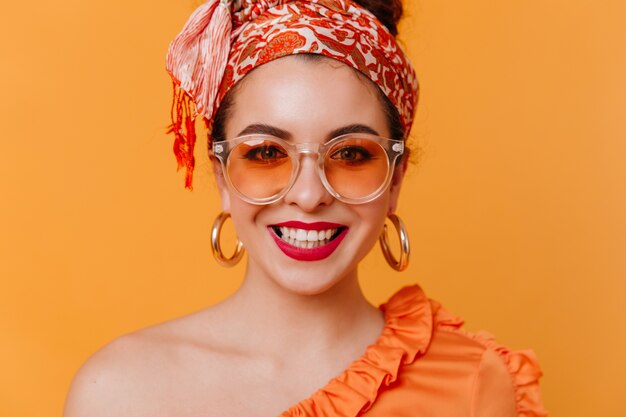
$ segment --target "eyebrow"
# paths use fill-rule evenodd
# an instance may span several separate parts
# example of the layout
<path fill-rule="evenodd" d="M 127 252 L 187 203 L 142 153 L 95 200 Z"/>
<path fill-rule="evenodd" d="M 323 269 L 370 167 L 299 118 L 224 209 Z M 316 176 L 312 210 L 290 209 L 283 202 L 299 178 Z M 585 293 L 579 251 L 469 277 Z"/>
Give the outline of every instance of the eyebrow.
<path fill-rule="evenodd" d="M 242 136 L 250 134 L 264 134 L 273 136 L 285 140 L 290 140 L 293 136 L 287 131 L 267 124 L 255 123 L 244 128 L 237 136 Z M 380 135 L 375 129 L 363 124 L 352 124 L 335 129 L 327 135 L 326 140 L 327 141 L 342 135 L 356 133 L 365 133 L 380 136 Z"/>
<path fill-rule="evenodd" d="M 370 127 L 366 125 L 360 124 L 352 124 L 334 130 L 327 135 L 327 140 L 329 140 L 342 135 L 354 133 L 366 133 L 378 136 L 381 136 L 377 131 Z"/>
<path fill-rule="evenodd" d="M 251 124 L 242 130 L 237 136 L 242 136 L 250 134 L 264 134 L 269 135 L 280 138 L 280 139 L 287 140 L 291 138 L 291 134 L 284 130 L 277 127 L 265 124 Z"/>

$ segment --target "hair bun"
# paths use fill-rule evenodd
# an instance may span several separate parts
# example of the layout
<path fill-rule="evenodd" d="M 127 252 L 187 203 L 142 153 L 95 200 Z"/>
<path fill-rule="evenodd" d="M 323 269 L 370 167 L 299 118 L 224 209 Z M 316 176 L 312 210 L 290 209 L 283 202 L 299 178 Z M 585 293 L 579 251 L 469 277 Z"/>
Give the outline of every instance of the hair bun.
<path fill-rule="evenodd" d="M 403 8 L 401 0 L 353 0 L 353 1 L 369 11 L 376 16 L 381 23 L 387 28 L 394 37 L 397 36 L 398 32 L 397 25 L 403 14 Z"/>

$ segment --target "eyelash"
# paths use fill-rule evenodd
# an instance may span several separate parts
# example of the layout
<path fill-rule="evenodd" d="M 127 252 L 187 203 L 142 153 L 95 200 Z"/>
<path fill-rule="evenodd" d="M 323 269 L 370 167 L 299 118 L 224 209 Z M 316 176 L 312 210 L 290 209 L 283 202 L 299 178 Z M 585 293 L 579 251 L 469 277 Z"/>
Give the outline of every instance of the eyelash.
<path fill-rule="evenodd" d="M 288 155 L 279 148 L 275 146 L 270 145 L 266 145 L 250 149 L 249 151 L 245 153 L 244 157 L 249 160 L 268 161 L 266 160 L 281 158 Z M 263 154 L 268 151 L 272 151 L 278 154 L 276 157 L 268 158 L 263 158 Z"/>
<path fill-rule="evenodd" d="M 340 159 L 341 153 L 346 151 L 353 152 L 357 153 L 361 159 L 341 159 L 347 162 L 356 162 L 367 161 L 372 159 L 372 154 L 365 149 L 360 147 L 352 146 L 347 146 L 342 148 L 341 148 L 334 152 L 331 156 L 332 160 L 333 159 Z M 334 156 L 338 156 L 337 158 Z"/>

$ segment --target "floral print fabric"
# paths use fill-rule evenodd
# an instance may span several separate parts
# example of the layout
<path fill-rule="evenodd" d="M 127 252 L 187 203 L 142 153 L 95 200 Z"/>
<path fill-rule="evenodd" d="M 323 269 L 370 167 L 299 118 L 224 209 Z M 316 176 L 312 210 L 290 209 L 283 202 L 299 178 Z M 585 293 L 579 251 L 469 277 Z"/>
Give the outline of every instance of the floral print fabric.
<path fill-rule="evenodd" d="M 418 83 L 413 67 L 388 30 L 368 11 L 349 0 L 320 0 L 287 2 L 275 1 L 247 1 L 232 7 L 240 7 L 233 14 L 234 29 L 232 36 L 234 40 L 217 100 L 218 104 L 229 89 L 255 67 L 284 56 L 301 53 L 314 53 L 336 59 L 356 69 L 377 84 L 397 109 L 402 119 L 405 131 L 409 130 L 413 119 L 418 93 Z"/>

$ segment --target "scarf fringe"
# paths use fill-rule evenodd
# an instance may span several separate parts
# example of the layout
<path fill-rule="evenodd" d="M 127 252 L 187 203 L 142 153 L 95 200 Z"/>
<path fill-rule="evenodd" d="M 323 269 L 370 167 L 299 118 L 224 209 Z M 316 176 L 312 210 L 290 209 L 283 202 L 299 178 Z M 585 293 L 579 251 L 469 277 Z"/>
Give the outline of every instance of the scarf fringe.
<path fill-rule="evenodd" d="M 168 128 L 167 133 L 173 133 L 175 138 L 173 149 L 178 164 L 177 171 L 184 167 L 186 169 L 185 182 L 185 188 L 192 190 L 193 172 L 195 165 L 194 149 L 196 140 L 195 121 L 195 111 L 193 102 L 189 95 L 174 82 L 173 85 L 174 90 L 171 111 L 171 117 L 172 123 Z"/>
<path fill-rule="evenodd" d="M 215 102 L 227 63 L 231 44 L 232 25 L 229 1 L 209 0 L 194 12 L 179 35 L 170 43 L 166 63 L 166 67 L 174 82 L 174 91 L 172 107 L 172 124 L 167 131 L 175 135 L 174 150 L 179 168 L 186 167 L 185 187 L 192 190 L 192 179 L 195 162 L 193 154 L 196 139 L 195 118 L 199 115 L 211 120 L 215 107 Z"/>

